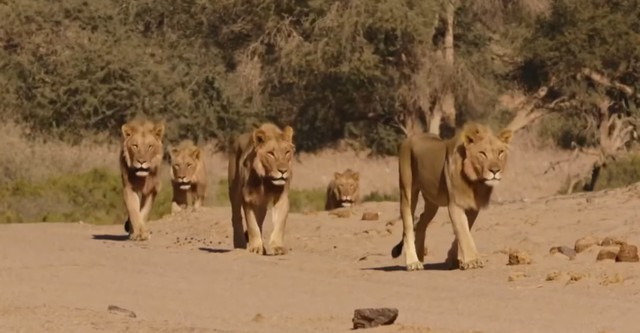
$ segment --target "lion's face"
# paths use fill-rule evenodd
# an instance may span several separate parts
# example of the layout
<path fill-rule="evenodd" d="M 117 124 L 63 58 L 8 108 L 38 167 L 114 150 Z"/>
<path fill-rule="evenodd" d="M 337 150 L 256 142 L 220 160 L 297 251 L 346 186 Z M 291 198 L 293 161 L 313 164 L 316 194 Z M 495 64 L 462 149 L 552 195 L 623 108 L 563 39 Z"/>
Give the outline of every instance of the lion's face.
<path fill-rule="evenodd" d="M 130 121 L 122 126 L 123 142 L 123 150 L 127 167 L 136 173 L 134 174 L 139 177 L 144 177 L 148 176 L 151 170 L 159 166 L 162 160 L 163 152 L 162 138 L 164 131 L 164 122 L 154 123 L 148 120 L 134 119 Z"/>
<path fill-rule="evenodd" d="M 359 195 L 359 173 L 351 170 L 352 169 L 348 169 L 342 173 L 336 172 L 334 175 L 334 184 L 333 193 L 334 197 L 339 204 L 343 207 L 350 207 L 354 203 L 356 199 Z"/>
<path fill-rule="evenodd" d="M 502 174 L 507 163 L 508 151 L 512 136 L 512 131 L 508 130 L 501 131 L 499 135 L 495 136 L 488 127 L 478 125 L 463 129 L 463 144 L 464 150 L 463 171 L 470 181 L 481 182 L 489 186 L 494 186 L 498 184 L 502 178 Z"/>
<path fill-rule="evenodd" d="M 171 148 L 170 152 L 171 164 L 171 176 L 173 181 L 178 184 L 179 188 L 183 190 L 187 190 L 191 188 L 192 183 L 194 180 L 194 176 L 200 163 L 201 153 L 199 148 L 189 141 L 185 141 L 178 146 Z"/>
<path fill-rule="evenodd" d="M 256 156 L 253 167 L 258 175 L 269 179 L 272 184 L 278 186 L 284 186 L 290 178 L 291 174 L 292 159 L 295 148 L 292 141 L 293 134 L 293 130 L 289 125 L 280 133 L 269 133 L 260 128 L 254 130 L 252 139 L 256 149 Z"/>

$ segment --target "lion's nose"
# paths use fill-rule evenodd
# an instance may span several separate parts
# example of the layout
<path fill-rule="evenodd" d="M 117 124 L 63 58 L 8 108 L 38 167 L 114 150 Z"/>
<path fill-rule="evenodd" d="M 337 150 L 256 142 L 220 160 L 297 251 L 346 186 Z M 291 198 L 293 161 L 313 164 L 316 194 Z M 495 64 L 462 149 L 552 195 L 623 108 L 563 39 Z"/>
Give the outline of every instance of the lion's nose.
<path fill-rule="evenodd" d="M 286 169 L 278 168 L 278 170 L 281 174 L 285 175 L 288 170 Z"/>
<path fill-rule="evenodd" d="M 501 171 L 500 168 L 500 167 L 495 166 L 491 166 L 488 170 L 494 174 L 496 174 Z"/>

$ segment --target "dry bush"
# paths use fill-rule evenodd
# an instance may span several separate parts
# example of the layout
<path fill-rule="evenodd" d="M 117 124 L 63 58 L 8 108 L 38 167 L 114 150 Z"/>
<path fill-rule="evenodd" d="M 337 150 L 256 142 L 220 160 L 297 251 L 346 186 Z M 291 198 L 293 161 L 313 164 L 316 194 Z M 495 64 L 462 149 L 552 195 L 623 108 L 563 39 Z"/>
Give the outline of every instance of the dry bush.
<path fill-rule="evenodd" d="M 96 169 L 104 169 L 116 172 L 118 168 L 118 145 L 112 144 L 91 143 L 88 140 L 73 146 L 67 143 L 57 140 L 31 139 L 26 138 L 22 127 L 11 122 L 0 125 L 0 146 L 4 147 L 0 151 L 0 185 L 20 180 L 32 182 L 36 182 L 66 174 L 81 173 Z"/>

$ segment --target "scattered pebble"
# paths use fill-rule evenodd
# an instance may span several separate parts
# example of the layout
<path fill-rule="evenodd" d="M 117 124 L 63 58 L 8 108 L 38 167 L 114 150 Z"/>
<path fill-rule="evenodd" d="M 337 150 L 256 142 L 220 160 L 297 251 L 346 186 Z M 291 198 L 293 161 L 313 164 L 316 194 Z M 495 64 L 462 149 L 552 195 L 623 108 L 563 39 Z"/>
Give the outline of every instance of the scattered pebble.
<path fill-rule="evenodd" d="M 508 265 L 527 265 L 532 263 L 532 261 L 528 253 L 524 251 L 520 250 L 510 250 L 509 254 Z"/>

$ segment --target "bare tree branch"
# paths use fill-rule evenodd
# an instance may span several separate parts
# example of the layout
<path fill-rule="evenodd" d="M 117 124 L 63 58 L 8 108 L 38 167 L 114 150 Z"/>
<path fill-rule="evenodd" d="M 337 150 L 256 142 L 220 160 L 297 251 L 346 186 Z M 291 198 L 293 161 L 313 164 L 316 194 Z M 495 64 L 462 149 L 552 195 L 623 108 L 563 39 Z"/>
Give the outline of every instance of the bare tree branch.
<path fill-rule="evenodd" d="M 621 91 L 628 96 L 634 95 L 634 89 L 629 86 L 613 80 L 602 74 L 600 74 L 588 68 L 583 68 L 581 71 L 582 74 L 588 77 L 595 82 L 602 85 L 606 87 L 612 87 L 617 89 Z"/>

